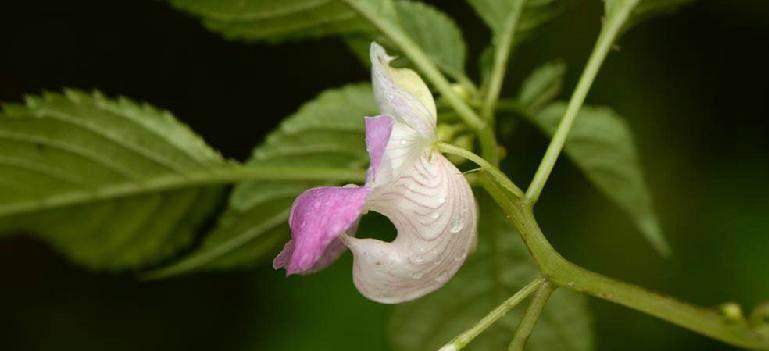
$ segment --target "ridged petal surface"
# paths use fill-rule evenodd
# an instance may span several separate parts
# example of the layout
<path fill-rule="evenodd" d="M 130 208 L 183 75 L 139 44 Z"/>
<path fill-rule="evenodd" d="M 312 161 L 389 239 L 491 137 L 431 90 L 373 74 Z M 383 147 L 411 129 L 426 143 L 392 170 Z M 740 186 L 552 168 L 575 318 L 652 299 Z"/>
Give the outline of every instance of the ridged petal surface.
<path fill-rule="evenodd" d="M 440 153 L 425 153 L 393 183 L 373 189 L 367 201 L 367 208 L 385 215 L 392 221 L 398 232 L 396 239 L 389 243 L 373 239 L 362 239 L 346 236 L 341 237 L 344 243 L 354 252 L 353 280 L 358 290 L 369 299 L 383 303 L 397 303 L 415 299 L 440 288 L 453 276 L 462 264 L 475 243 L 477 232 L 477 211 L 471 188 L 460 171 Z"/>

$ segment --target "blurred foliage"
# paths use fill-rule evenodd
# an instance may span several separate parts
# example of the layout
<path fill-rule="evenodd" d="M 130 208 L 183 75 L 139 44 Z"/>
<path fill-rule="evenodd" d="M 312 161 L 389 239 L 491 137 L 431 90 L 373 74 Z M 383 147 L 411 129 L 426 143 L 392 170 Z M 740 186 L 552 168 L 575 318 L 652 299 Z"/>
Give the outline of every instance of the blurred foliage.
<path fill-rule="evenodd" d="M 769 39 L 769 5 L 763 1 L 712 1 L 703 1 L 669 17 L 657 17 L 627 34 L 610 57 L 587 101 L 614 107 L 634 130 L 661 220 L 675 253 L 669 260 L 658 258 L 635 232 L 632 222 L 592 188 L 572 162 L 561 160 L 536 212 L 555 246 L 566 256 L 587 267 L 705 305 L 715 306 L 729 300 L 739 301 L 747 312 L 769 297 L 769 257 L 769 192 L 767 92 L 762 83 L 769 77 L 765 44 Z M 163 2 L 108 2 L 84 1 L 9 2 L 0 5 L 0 37 L 6 51 L 0 58 L 0 101 L 19 101 L 24 93 L 70 86 L 125 94 L 171 110 L 226 155 L 244 159 L 256 142 L 302 103 L 328 87 L 367 79 L 368 73 L 339 41 L 328 39 L 271 46 L 226 42 L 200 28 L 197 21 L 176 12 Z M 231 349 L 256 350 L 351 349 L 389 349 L 385 335 L 390 307 L 367 302 L 351 287 L 349 255 L 326 271 L 308 277 L 288 279 L 267 267 L 236 273 L 203 274 L 159 282 L 138 282 L 133 276 L 87 273 L 68 264 L 39 242 L 15 237 L 0 240 L 1 341 L 3 350 L 116 350 Z M 568 68 L 562 98 L 568 97 L 600 26 L 601 4 L 595 1 L 569 4 L 560 18 L 542 28 L 541 34 L 516 48 L 502 94 L 514 92 L 531 69 L 546 61 L 561 58 Z M 597 350 L 729 350 L 726 346 L 608 303 L 591 299 L 595 316 Z M 526 184 L 538 162 L 547 139 L 525 124 L 514 123 L 511 137 L 504 142 L 509 155 L 504 165 L 518 183 Z M 458 20 L 468 41 L 468 53 L 479 53 L 490 34 L 464 2 L 442 2 L 438 5 Z M 468 56 L 470 68 L 477 64 L 474 54 Z"/>
<path fill-rule="evenodd" d="M 111 100 L 98 93 L 90 94 L 68 89 L 64 94 L 46 93 L 41 96 L 28 96 L 23 104 L 5 105 L 0 113 L 0 164 L 3 168 L 0 178 L 0 231 L 25 231 L 49 242 L 76 262 L 95 269 L 122 269 L 140 267 L 169 257 L 188 245 L 204 220 L 217 209 L 223 186 L 203 186 L 186 182 L 185 178 L 226 164 L 219 154 L 210 148 L 195 134 L 168 113 L 124 98 Z M 155 181 L 162 178 L 183 185 L 167 192 L 144 190 L 158 188 Z"/>

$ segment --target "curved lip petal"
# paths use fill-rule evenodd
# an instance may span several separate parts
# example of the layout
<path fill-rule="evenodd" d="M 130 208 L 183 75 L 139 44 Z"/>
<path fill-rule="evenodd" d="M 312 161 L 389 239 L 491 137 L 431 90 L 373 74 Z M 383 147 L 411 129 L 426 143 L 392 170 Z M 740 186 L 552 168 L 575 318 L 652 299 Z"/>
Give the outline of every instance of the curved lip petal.
<path fill-rule="evenodd" d="M 381 213 L 392 221 L 398 232 L 396 239 L 389 243 L 373 239 L 360 239 L 342 235 L 341 240 L 352 250 L 354 257 L 353 280 L 359 291 L 369 299 L 383 303 L 398 303 L 419 298 L 441 287 L 456 273 L 475 244 L 477 232 L 477 212 L 472 191 L 463 174 L 440 153 L 420 157 L 408 171 L 391 184 L 373 189 L 367 201 L 368 209 Z"/>
<path fill-rule="evenodd" d="M 285 267 L 287 275 L 311 273 L 323 268 L 335 260 L 344 250 L 339 244 L 337 237 L 356 225 L 359 217 L 364 208 L 370 187 L 321 187 L 310 189 L 304 192 L 295 200 L 290 213 L 289 222 L 292 238 L 273 262 L 273 267 L 277 269 Z"/>
<path fill-rule="evenodd" d="M 354 186 L 338 187 L 319 187 L 307 190 L 298 196 L 294 202 L 290 212 L 289 221 L 292 237 L 273 261 L 274 269 L 286 268 L 287 275 L 312 273 L 327 266 L 339 257 L 344 252 L 345 247 L 338 237 L 345 232 L 353 232 L 361 213 L 364 209 L 371 186 L 361 187 Z M 367 184 L 376 177 L 391 135 L 394 123 L 390 116 L 378 116 L 365 118 L 366 146 L 371 161 L 367 178 Z"/>

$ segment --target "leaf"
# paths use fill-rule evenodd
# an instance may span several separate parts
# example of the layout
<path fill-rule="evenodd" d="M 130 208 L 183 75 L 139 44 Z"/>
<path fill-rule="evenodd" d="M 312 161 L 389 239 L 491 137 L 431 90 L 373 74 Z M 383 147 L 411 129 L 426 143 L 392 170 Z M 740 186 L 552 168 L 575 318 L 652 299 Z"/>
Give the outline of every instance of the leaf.
<path fill-rule="evenodd" d="M 624 122 L 613 110 L 603 107 L 586 107 L 580 110 L 565 144 L 565 152 L 583 172 L 592 183 L 615 203 L 632 217 L 636 225 L 660 254 L 667 257 L 670 253 L 670 248 L 663 234 L 653 207 L 650 192 L 642 174 L 638 153 L 630 130 Z M 549 106 L 536 116 L 530 116 L 533 122 L 551 137 L 558 125 L 566 107 L 564 103 L 556 103 Z"/>
<path fill-rule="evenodd" d="M 694 0 L 604 0 L 606 16 L 609 17 L 616 16 L 624 7 L 633 6 L 633 7 L 627 19 L 622 26 L 621 31 L 625 31 L 631 28 L 637 24 L 656 15 L 670 13 L 687 4 L 694 2 Z"/>
<path fill-rule="evenodd" d="M 341 0 L 171 0 L 172 4 L 178 8 L 201 18 L 208 29 L 223 34 L 226 38 L 253 41 L 269 41 L 273 42 L 334 35 L 345 35 L 354 53 L 368 62 L 368 46 L 372 40 L 383 41 L 377 29 Z M 458 26 L 446 15 L 432 6 L 417 1 L 363 0 L 355 0 L 360 4 L 373 13 L 400 27 L 421 47 L 440 69 L 456 79 L 463 78 L 466 52 L 465 44 Z"/>
<path fill-rule="evenodd" d="M 479 231 L 481 236 L 478 249 L 454 278 L 443 288 L 419 300 L 396 306 L 391 321 L 390 335 L 396 350 L 405 351 L 437 350 L 453 338 L 472 326 L 505 299 L 537 277 L 538 272 L 531 262 L 526 249 L 515 232 L 505 220 L 503 215 L 487 197 L 482 197 L 480 203 L 482 216 Z M 559 289 L 554 294 L 546 307 L 529 340 L 526 350 L 535 351 L 586 351 L 592 349 L 592 336 L 590 319 L 586 301 L 583 295 L 564 289 Z M 506 350 L 525 308 L 523 303 L 470 343 L 464 350 Z M 496 236 L 498 257 L 493 256 L 490 235 Z"/>
<path fill-rule="evenodd" d="M 222 34 L 230 39 L 278 41 L 353 33 L 368 32 L 373 30 L 366 21 L 342 2 L 333 0 L 170 0 L 175 7 L 202 18 L 204 24 L 208 29 Z M 373 0 L 361 0 L 369 3 L 382 13 L 386 12 L 387 1 Z"/>
<path fill-rule="evenodd" d="M 399 22 L 404 31 L 421 47 L 438 67 L 454 79 L 459 79 L 465 76 L 466 46 L 460 29 L 452 19 L 434 7 L 418 1 L 395 1 Z"/>
<path fill-rule="evenodd" d="M 515 41 L 519 42 L 529 36 L 534 29 L 549 21 L 560 13 L 562 4 L 557 0 L 467 0 L 483 20 L 491 29 L 494 36 L 501 35 L 505 32 L 506 23 L 513 14 L 517 2 L 525 1 L 523 10 L 518 23 L 515 29 Z"/>
<path fill-rule="evenodd" d="M 521 107 L 529 112 L 536 112 L 558 96 L 562 87 L 565 70 L 564 62 L 559 61 L 544 64 L 533 71 L 524 81 L 517 97 L 518 103 Z"/>
<path fill-rule="evenodd" d="M 39 97 L 27 97 L 25 105 L 6 105 L 0 115 L 0 231 L 6 232 L 26 232 L 48 242 L 78 263 L 97 269 L 122 269 L 140 267 L 162 260 L 188 244 L 201 223 L 212 214 L 219 201 L 220 188 L 187 179 L 190 174 L 203 174 L 226 165 L 225 161 L 196 135 L 167 112 L 123 98 L 109 99 L 100 94 L 68 90 L 64 94 L 46 93 Z"/>
<path fill-rule="evenodd" d="M 370 84 L 356 84 L 326 91 L 300 108 L 297 112 L 284 120 L 278 129 L 267 136 L 263 144 L 255 148 L 247 166 L 256 167 L 273 166 L 299 170 L 311 167 L 329 167 L 362 171 L 368 162 L 364 141 L 364 116 L 374 116 L 377 110 Z M 235 188 L 230 198 L 227 210 L 215 229 L 208 235 L 200 248 L 173 265 L 149 274 L 153 278 L 177 274 L 185 271 L 216 268 L 226 268 L 257 263 L 266 255 L 273 254 L 277 245 L 286 241 L 288 236 L 287 221 L 290 207 L 295 197 L 308 188 L 334 182 L 324 181 L 290 180 L 244 182 Z"/>
<path fill-rule="evenodd" d="M 418 46 L 422 48 L 430 59 L 435 63 L 438 68 L 457 81 L 467 79 L 465 74 L 466 54 L 466 46 L 460 29 L 452 19 L 438 9 L 422 2 L 400 0 L 395 2 L 399 24 L 403 30 Z M 371 41 L 376 41 L 392 51 L 399 51 L 387 38 L 378 33 L 373 33 L 346 35 L 344 39 L 350 49 L 354 54 L 366 67 L 370 67 L 369 48 Z"/>
<path fill-rule="evenodd" d="M 626 29 L 647 19 L 658 15 L 671 13 L 675 11 L 679 8 L 690 3 L 694 2 L 694 0 L 641 0 L 631 15 L 631 19 L 625 24 Z"/>

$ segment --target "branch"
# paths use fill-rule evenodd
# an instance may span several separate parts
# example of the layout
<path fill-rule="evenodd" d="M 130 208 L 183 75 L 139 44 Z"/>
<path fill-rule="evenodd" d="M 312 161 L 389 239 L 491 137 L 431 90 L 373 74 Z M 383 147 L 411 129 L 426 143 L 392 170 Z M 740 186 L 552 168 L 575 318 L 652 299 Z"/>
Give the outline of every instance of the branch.
<path fill-rule="evenodd" d="M 639 0 L 623 1 L 620 8 L 608 18 L 600 33 L 594 48 L 568 104 L 567 108 L 555 133 L 526 192 L 527 201 L 530 205 L 536 203 L 546 182 L 565 143 L 567 136 L 592 84 L 593 83 L 602 64 L 617 36 L 622 26 Z"/>
<path fill-rule="evenodd" d="M 457 351 L 462 349 L 476 337 L 486 330 L 498 320 L 506 315 L 506 314 L 537 289 L 541 287 L 545 280 L 540 278 L 531 282 L 490 312 L 474 326 L 463 333 L 456 337 L 450 342 L 442 347 L 439 351 Z"/>
<path fill-rule="evenodd" d="M 63 193 L 43 197 L 36 199 L 0 204 L 0 216 L 8 216 L 30 211 L 56 208 L 74 205 L 90 201 L 103 200 L 149 193 L 159 192 L 194 186 L 236 183 L 247 181 L 268 180 L 315 180 L 338 181 L 361 181 L 365 178 L 363 170 L 335 168 L 256 167 L 240 166 L 232 165 L 189 173 L 164 175 L 140 180 L 108 184 L 98 188 L 78 189 Z"/>
<path fill-rule="evenodd" d="M 508 348 L 508 351 L 523 351 L 527 341 L 537 322 L 546 304 L 556 287 L 545 281 L 538 289 L 532 301 L 524 315 L 517 329 L 513 339 Z"/>
<path fill-rule="evenodd" d="M 513 6 L 512 12 L 505 23 L 503 31 L 499 35 L 494 37 L 495 43 L 494 64 L 491 71 L 488 89 L 485 95 L 481 111 L 481 115 L 490 125 L 494 125 L 494 118 L 495 106 L 499 96 L 505 73 L 512 45 L 515 32 L 526 0 L 517 0 Z"/>
<path fill-rule="evenodd" d="M 548 242 L 535 219 L 530 205 L 514 193 L 509 192 L 504 184 L 498 183 L 494 177 L 481 177 L 481 183 L 503 210 L 510 222 L 516 227 L 540 270 L 552 283 L 575 290 L 649 314 L 696 332 L 733 345 L 750 349 L 769 350 L 769 335 L 761 332 L 744 321 L 736 321 L 726 318 L 714 310 L 694 306 L 644 289 L 639 287 L 609 278 L 576 265 L 563 258 Z"/>

